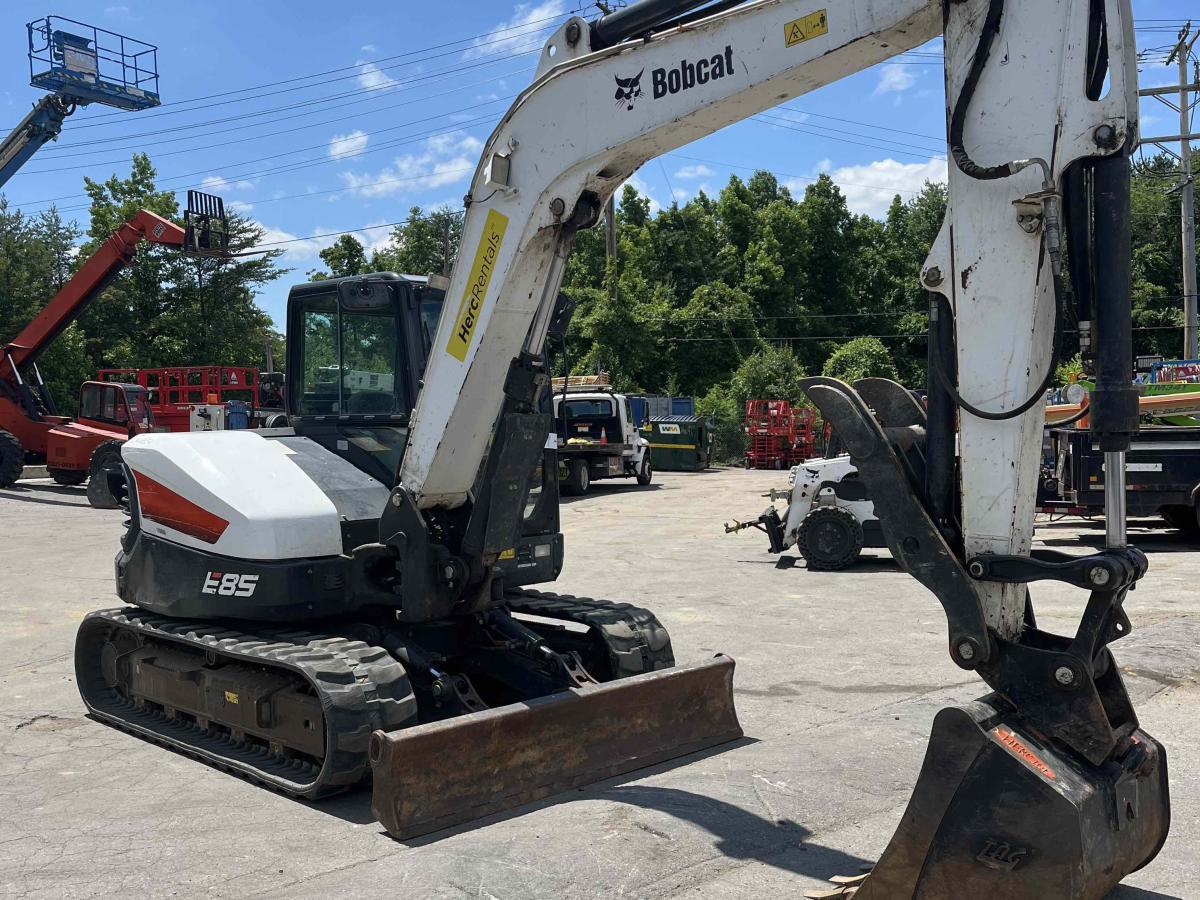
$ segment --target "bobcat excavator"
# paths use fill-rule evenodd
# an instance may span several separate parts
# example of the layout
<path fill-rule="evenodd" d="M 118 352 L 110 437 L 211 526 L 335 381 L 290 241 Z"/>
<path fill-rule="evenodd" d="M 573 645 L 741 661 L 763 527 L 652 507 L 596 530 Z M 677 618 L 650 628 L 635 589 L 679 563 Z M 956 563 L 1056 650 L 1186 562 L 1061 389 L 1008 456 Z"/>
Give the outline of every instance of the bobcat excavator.
<path fill-rule="evenodd" d="M 895 383 L 812 380 L 807 390 L 842 437 L 873 499 L 895 558 L 942 603 L 952 662 L 980 676 L 992 693 L 938 714 L 915 792 L 894 837 L 869 875 L 845 879 L 833 892 L 863 900 L 910 898 L 1099 898 L 1158 853 L 1169 824 L 1164 748 L 1141 729 L 1108 646 L 1131 630 L 1122 603 L 1146 570 L 1146 557 L 1125 542 L 1123 456 L 1138 422 L 1131 377 L 1129 153 L 1136 140 L 1136 68 L 1130 0 L 843 0 L 824 9 L 819 0 L 644 0 L 590 22 L 572 17 L 546 42 L 536 74 L 488 139 L 469 190 L 460 258 L 444 292 L 445 311 L 428 345 L 410 324 L 437 285 L 393 276 L 294 291 L 289 324 L 291 431 L 136 436 L 124 446 L 131 520 L 116 561 L 118 593 L 130 606 L 89 614 L 79 631 L 75 661 L 81 693 L 94 716 L 299 797 L 316 797 L 373 775 L 374 811 L 393 836 L 415 835 L 736 737 L 728 658 L 674 668 L 667 634 L 646 610 L 532 591 L 522 586 L 553 579 L 562 563 L 562 536 L 532 529 L 528 511 L 547 486 L 544 341 L 556 324 L 560 280 L 577 230 L 594 225 L 608 197 L 648 159 L 944 35 L 950 194 L 944 224 L 920 277 L 930 296 L 930 398 L 927 414 Z M 1065 318 L 1074 316 L 1099 378 L 1091 409 L 1093 433 L 1108 456 L 1107 547 L 1074 557 L 1030 548 L 1044 394 Z M 1089 592 L 1074 636 L 1039 629 L 1027 588 L 1031 581 L 1056 580 Z"/>

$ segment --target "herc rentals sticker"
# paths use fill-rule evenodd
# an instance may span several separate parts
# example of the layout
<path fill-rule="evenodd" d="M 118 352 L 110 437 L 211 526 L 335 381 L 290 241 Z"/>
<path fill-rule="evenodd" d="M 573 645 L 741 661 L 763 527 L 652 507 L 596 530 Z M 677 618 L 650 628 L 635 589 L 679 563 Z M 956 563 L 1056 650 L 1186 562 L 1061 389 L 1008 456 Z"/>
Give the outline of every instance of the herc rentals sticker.
<path fill-rule="evenodd" d="M 447 346 L 447 352 L 460 361 L 464 361 L 471 344 L 475 328 L 487 294 L 491 278 L 508 223 L 508 217 L 494 210 L 489 210 L 485 222 L 482 236 L 470 270 L 468 283 L 457 314 L 454 327 Z"/>

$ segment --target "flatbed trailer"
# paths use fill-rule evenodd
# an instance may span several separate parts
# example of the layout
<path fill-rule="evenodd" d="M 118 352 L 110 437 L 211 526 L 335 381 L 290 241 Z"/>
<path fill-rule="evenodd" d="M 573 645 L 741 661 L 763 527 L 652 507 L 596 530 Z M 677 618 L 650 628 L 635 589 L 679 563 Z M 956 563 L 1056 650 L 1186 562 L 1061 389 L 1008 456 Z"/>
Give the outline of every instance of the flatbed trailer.
<path fill-rule="evenodd" d="M 1128 516 L 1162 516 L 1171 526 L 1200 536 L 1200 427 L 1174 426 L 1143 426 L 1129 449 L 1126 464 L 1126 491 Z M 1040 505 L 1044 512 L 1061 511 L 1084 515 L 1103 515 L 1107 480 L 1104 468 L 1104 454 L 1094 442 L 1092 433 L 1088 429 L 1052 428 L 1049 433 L 1055 460 L 1054 479 L 1058 497 L 1044 499 Z"/>

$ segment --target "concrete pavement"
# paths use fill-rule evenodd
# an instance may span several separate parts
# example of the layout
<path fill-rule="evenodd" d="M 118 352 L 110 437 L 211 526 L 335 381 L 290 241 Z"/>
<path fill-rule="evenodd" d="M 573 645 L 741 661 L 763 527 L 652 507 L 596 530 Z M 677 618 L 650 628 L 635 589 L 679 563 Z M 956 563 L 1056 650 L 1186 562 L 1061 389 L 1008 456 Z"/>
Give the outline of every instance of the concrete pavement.
<path fill-rule="evenodd" d="M 722 534 L 723 520 L 755 514 L 768 502 L 759 495 L 786 482 L 782 473 L 733 470 L 658 474 L 651 488 L 605 482 L 562 505 L 568 564 L 556 590 L 635 602 L 654 609 L 672 633 L 677 660 L 697 660 L 720 650 L 737 658 L 737 705 L 747 739 L 728 749 L 570 793 L 518 811 L 402 845 L 387 837 L 373 819 L 365 790 L 318 804 L 295 802 L 87 719 L 75 689 L 71 655 L 75 626 L 89 609 L 115 605 L 112 570 L 123 514 L 89 509 L 82 490 L 34 480 L 0 492 L 0 616 L 0 896 L 29 897 L 337 897 L 386 892 L 417 897 L 544 898 L 640 897 L 701 898 L 793 896 L 835 874 L 856 874 L 884 849 L 911 791 L 936 709 L 987 693 L 981 682 L 954 666 L 945 653 L 945 619 L 936 601 L 878 551 L 849 573 L 811 573 L 794 561 L 772 557 L 761 533 Z M 1136 630 L 1115 649 L 1145 727 L 1169 747 L 1174 807 L 1172 836 L 1158 858 L 1113 895 L 1114 900 L 1200 898 L 1200 752 L 1194 742 L 1200 700 L 1200 548 L 1148 521 L 1134 539 L 1151 553 L 1151 572 L 1126 605 Z M 1035 585 L 1034 594 L 1042 627 L 1072 629 L 1085 597 L 1075 590 Z M 1038 532 L 1045 546 L 1067 548 L 1101 541 L 1102 528 L 1078 521 L 1049 524 Z"/>

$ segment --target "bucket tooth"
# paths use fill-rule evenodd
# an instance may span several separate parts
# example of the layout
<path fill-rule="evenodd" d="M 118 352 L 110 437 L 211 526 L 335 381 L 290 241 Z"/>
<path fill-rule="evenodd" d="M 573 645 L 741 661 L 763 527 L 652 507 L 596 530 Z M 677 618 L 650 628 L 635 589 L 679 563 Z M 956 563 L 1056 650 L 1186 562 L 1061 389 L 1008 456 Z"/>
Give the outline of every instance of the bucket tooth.
<path fill-rule="evenodd" d="M 725 655 L 703 663 L 667 669 L 564 691 L 546 697 L 396 731 L 376 731 L 371 738 L 369 754 L 373 773 L 373 811 L 391 836 L 403 839 L 428 833 L 731 741 L 743 736 L 734 708 L 732 688 L 734 661 Z"/>

